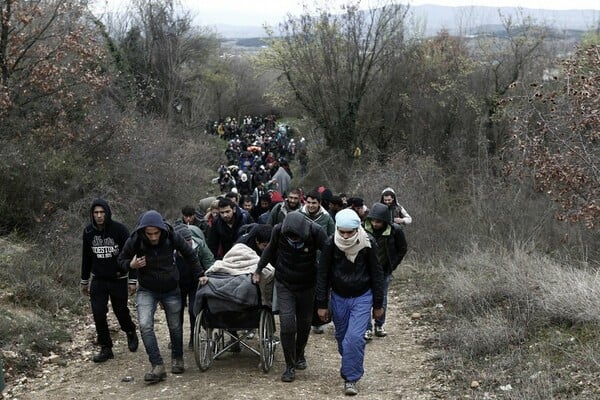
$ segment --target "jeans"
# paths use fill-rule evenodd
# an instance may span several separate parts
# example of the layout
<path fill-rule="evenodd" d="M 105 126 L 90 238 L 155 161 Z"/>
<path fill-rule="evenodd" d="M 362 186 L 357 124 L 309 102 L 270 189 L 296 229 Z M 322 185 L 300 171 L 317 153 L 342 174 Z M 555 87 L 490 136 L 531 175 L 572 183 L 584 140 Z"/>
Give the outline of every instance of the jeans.
<path fill-rule="evenodd" d="M 333 317 L 333 322 L 335 326 L 335 336 L 338 346 L 338 351 L 342 357 L 340 373 L 342 377 L 345 381 L 356 382 L 364 375 L 364 354 L 366 342 L 364 338 L 364 333 L 371 314 L 372 300 L 372 292 L 369 290 L 360 296 L 352 298 L 344 298 L 332 291 L 331 298 Z"/>
<path fill-rule="evenodd" d="M 91 282 L 90 287 L 90 299 L 92 312 L 96 328 L 98 342 L 100 346 L 112 348 L 112 342 L 107 322 L 108 304 L 109 298 L 111 303 L 113 311 L 120 325 L 121 329 L 126 333 L 135 332 L 136 327 L 131 318 L 128 306 L 128 284 L 127 279 L 108 280 L 94 277 Z"/>
<path fill-rule="evenodd" d="M 142 340 L 152 366 L 164 364 L 161 356 L 154 330 L 154 317 L 158 303 L 161 302 L 164 309 L 172 345 L 171 352 L 172 359 L 183 357 L 183 336 L 182 323 L 180 319 L 180 314 L 182 307 L 180 292 L 178 288 L 169 292 L 162 293 L 148 290 L 140 286 L 138 289 L 136 297 L 138 316 Z"/>
<path fill-rule="evenodd" d="M 381 318 L 376 320 L 375 321 L 375 326 L 381 327 L 384 325 L 386 318 L 388 291 L 392 275 L 391 274 L 384 277 L 383 303 L 383 306 L 384 312 Z M 371 330 L 373 329 L 373 325 L 371 319 L 372 318 L 369 318 L 369 322 L 367 328 L 367 330 Z"/>
<path fill-rule="evenodd" d="M 278 303 L 280 323 L 281 343 L 287 367 L 288 366 L 294 366 L 299 357 L 304 357 L 305 348 L 309 337 L 312 319 L 314 294 L 314 288 L 301 291 L 291 291 L 284 285 L 276 280 L 275 285 Z"/>

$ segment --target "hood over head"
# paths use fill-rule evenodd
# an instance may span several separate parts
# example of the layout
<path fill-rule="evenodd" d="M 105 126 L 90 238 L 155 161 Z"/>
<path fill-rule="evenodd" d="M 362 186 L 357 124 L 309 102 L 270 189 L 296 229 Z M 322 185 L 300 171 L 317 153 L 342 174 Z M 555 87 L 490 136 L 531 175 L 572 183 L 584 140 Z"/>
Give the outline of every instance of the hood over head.
<path fill-rule="evenodd" d="M 381 196 L 380 202 L 383 203 L 383 197 L 385 196 L 389 196 L 391 195 L 393 199 L 393 204 L 398 205 L 398 203 L 395 191 L 391 187 L 387 187 L 382 191 Z"/>
<path fill-rule="evenodd" d="M 107 201 L 101 198 L 98 198 L 93 201 L 91 206 L 90 209 L 90 216 L 92 224 L 95 226 L 94 218 L 93 215 L 93 211 L 96 206 L 100 206 L 104 209 L 105 213 L 105 226 L 108 226 L 112 220 L 112 212 L 109 205 Z"/>
<path fill-rule="evenodd" d="M 391 215 L 389 210 L 387 206 L 383 203 L 375 202 L 372 206 L 366 218 L 370 220 L 373 219 L 381 220 L 385 222 L 389 225 L 392 223 L 390 219 Z"/>
<path fill-rule="evenodd" d="M 293 211 L 288 213 L 283 221 L 281 230 L 283 235 L 291 233 L 296 235 L 305 240 L 309 237 L 311 221 L 306 218 L 305 215 L 298 211 Z"/>
<path fill-rule="evenodd" d="M 165 223 L 161 214 L 154 210 L 150 210 L 143 213 L 139 220 L 138 224 L 136 228 L 136 232 L 142 230 L 147 227 L 155 227 L 160 229 L 163 231 L 167 231 L 167 227 Z"/>
<path fill-rule="evenodd" d="M 174 230 L 181 236 L 186 240 L 192 240 L 192 235 L 191 231 L 188 226 L 189 225 L 183 224 L 179 224 L 175 226 Z"/>

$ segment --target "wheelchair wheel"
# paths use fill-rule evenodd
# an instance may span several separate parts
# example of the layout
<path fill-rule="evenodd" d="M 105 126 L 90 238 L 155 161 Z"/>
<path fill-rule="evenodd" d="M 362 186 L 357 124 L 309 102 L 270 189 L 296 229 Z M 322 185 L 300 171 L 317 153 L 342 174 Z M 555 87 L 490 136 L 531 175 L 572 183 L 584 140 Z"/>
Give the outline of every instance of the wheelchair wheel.
<path fill-rule="evenodd" d="M 205 310 L 201 310 L 197 316 L 195 321 L 194 340 L 194 352 L 196 364 L 202 372 L 206 371 L 212 364 L 216 350 L 217 344 L 214 338 L 213 328 L 208 328 L 206 322 L 207 315 Z"/>
<path fill-rule="evenodd" d="M 274 318 L 271 312 L 265 309 L 262 309 L 260 314 L 259 327 L 259 349 L 261 361 L 261 367 L 264 372 L 268 372 L 273 365 L 276 343 L 274 336 L 275 327 Z"/>

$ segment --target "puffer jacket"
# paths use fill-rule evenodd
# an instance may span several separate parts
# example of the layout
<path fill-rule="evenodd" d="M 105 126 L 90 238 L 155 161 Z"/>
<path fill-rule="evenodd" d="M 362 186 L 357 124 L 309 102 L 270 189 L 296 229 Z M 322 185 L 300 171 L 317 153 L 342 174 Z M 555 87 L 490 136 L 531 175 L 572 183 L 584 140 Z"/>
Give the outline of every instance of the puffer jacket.
<path fill-rule="evenodd" d="M 270 242 L 263 252 L 256 271 L 260 273 L 265 266 L 270 263 L 275 269 L 275 279 L 292 291 L 299 291 L 308 289 L 315 286 L 317 263 L 317 251 L 321 250 L 327 238 L 325 233 L 321 226 L 309 220 L 298 211 L 289 212 L 283 222 L 274 226 Z M 289 234 L 294 234 L 302 240 L 295 244 L 289 241 Z"/>
<path fill-rule="evenodd" d="M 373 295 L 373 308 L 381 308 L 383 304 L 383 270 L 377 258 L 377 245 L 373 243 L 374 239 L 370 237 L 372 247 L 366 247 L 360 250 L 352 263 L 346 256 L 335 244 L 333 235 L 327 241 L 322 252 L 318 268 L 315 301 L 317 308 L 328 308 L 329 296 L 329 289 L 342 297 L 348 298 L 361 296 L 371 288 Z"/>

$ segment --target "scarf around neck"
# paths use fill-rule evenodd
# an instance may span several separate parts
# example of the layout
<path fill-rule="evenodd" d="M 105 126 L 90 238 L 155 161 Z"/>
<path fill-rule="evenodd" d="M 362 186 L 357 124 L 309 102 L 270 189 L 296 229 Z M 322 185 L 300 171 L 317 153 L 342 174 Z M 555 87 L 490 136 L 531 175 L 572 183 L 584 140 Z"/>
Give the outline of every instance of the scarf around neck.
<path fill-rule="evenodd" d="M 370 248 L 371 244 L 367 233 L 361 225 L 356 233 L 356 234 L 351 237 L 346 239 L 342 237 L 337 229 L 335 230 L 334 237 L 334 243 L 340 250 L 344 252 L 346 257 L 349 261 L 354 262 L 355 259 L 359 251 L 366 247 Z"/>

